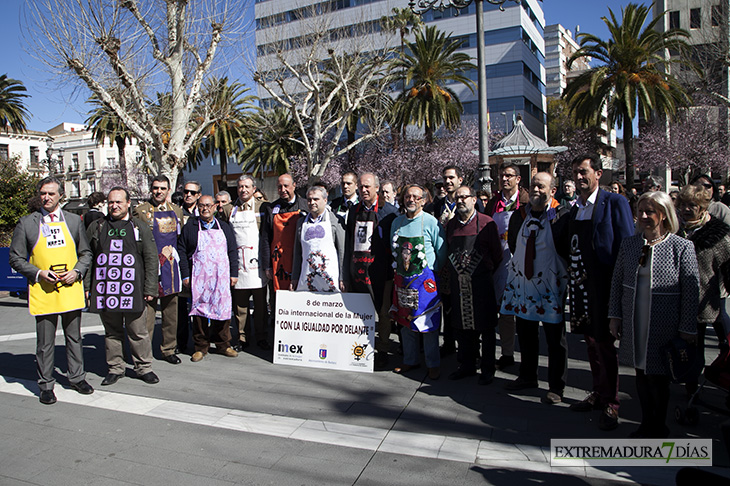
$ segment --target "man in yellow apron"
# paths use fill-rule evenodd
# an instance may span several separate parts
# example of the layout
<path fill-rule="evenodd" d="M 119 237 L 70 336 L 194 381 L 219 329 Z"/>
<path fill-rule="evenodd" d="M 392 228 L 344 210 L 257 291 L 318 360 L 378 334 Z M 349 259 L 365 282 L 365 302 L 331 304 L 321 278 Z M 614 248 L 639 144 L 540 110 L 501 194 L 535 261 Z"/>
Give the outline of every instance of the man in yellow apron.
<path fill-rule="evenodd" d="M 37 187 L 41 203 L 41 209 L 21 218 L 14 231 L 10 251 L 9 262 L 11 267 L 26 277 L 29 283 L 29 310 L 36 320 L 37 343 L 36 354 L 41 403 L 50 405 L 57 401 L 53 390 L 55 381 L 53 377 L 55 340 L 58 318 L 60 315 L 66 343 L 69 384 L 81 394 L 91 394 L 94 390 L 85 380 L 80 324 L 81 310 L 86 306 L 82 280 L 91 263 L 92 257 L 81 219 L 78 215 L 62 211 L 59 204 L 64 192 L 63 182 L 54 177 L 47 177 L 40 181 Z"/>

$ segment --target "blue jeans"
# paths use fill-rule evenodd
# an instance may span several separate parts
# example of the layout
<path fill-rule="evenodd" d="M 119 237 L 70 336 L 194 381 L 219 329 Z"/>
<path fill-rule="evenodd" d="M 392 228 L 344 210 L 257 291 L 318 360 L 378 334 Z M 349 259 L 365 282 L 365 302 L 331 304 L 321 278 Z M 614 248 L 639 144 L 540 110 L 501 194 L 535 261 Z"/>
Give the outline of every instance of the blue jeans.
<path fill-rule="evenodd" d="M 422 333 L 414 331 L 406 327 L 401 327 L 401 337 L 403 346 L 404 364 L 409 365 L 416 365 L 420 363 L 419 352 L 418 334 L 423 336 L 424 350 L 427 368 L 435 368 L 440 366 L 439 339 L 439 330 L 435 328 L 432 332 Z"/>

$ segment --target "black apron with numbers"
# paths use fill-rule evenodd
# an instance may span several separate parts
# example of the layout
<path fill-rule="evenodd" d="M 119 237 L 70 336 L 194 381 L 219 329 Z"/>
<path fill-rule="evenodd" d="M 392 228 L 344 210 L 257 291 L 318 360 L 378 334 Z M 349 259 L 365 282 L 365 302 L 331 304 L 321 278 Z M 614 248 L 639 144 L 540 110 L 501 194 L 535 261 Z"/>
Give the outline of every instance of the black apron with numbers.
<path fill-rule="evenodd" d="M 137 249 L 136 233 L 133 223 L 129 220 L 112 221 L 106 220 L 101 224 L 99 237 L 100 253 L 95 256 L 92 277 L 90 312 L 106 312 L 139 313 L 143 311 L 145 305 L 143 296 L 144 276 L 144 267 Z"/>

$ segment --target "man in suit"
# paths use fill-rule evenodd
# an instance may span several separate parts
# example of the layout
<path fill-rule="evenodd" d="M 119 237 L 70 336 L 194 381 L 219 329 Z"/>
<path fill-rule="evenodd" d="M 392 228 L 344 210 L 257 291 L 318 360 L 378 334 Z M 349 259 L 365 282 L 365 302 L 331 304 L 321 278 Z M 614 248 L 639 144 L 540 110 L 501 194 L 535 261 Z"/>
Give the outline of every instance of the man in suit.
<path fill-rule="evenodd" d="M 344 222 L 346 223 L 348 213 L 350 208 L 359 202 L 357 190 L 358 188 L 358 175 L 350 170 L 341 176 L 341 182 L 342 196 L 336 198 L 331 201 L 330 206 L 332 210 L 338 217 L 343 218 Z"/>
<path fill-rule="evenodd" d="M 159 277 L 159 297 L 147 303 L 146 319 L 150 341 L 153 341 L 156 317 L 156 302 L 158 300 L 162 316 L 161 328 L 162 336 L 161 351 L 162 359 L 173 365 L 180 364 L 181 360 L 175 353 L 177 343 L 178 321 L 178 295 L 182 289 L 179 264 L 180 258 L 178 251 L 178 240 L 182 227 L 183 213 L 180 207 L 168 201 L 170 186 L 169 179 L 163 175 L 157 175 L 152 180 L 150 190 L 151 196 L 149 200 L 138 205 L 133 212 L 133 216 L 147 223 L 152 231 L 158 251 L 158 257 L 161 269 Z"/>
<path fill-rule="evenodd" d="M 60 315 L 66 343 L 69 384 L 81 394 L 91 394 L 95 390 L 85 381 L 81 333 L 80 329 L 81 311 L 86 305 L 82 280 L 92 261 L 92 256 L 80 216 L 61 210 L 59 203 L 64 194 L 63 182 L 54 177 L 46 177 L 39 182 L 37 187 L 41 205 L 40 209 L 22 218 L 14 230 L 9 256 L 10 266 L 26 277 L 29 283 L 29 313 L 35 317 L 37 338 L 36 353 L 40 402 L 49 405 L 55 403 L 53 371 L 56 327 Z"/>
<path fill-rule="evenodd" d="M 593 381 L 593 390 L 583 401 L 571 404 L 570 409 L 576 411 L 602 410 L 599 420 L 599 429 L 612 430 L 618 426 L 618 359 L 613 337 L 609 331 L 608 306 L 613 269 L 622 239 L 633 234 L 634 227 L 632 214 L 626 197 L 599 189 L 599 182 L 602 172 L 600 160 L 595 154 L 577 156 L 572 162 L 572 173 L 579 196 L 577 202 L 571 209 L 565 238 L 559 248 L 563 251 L 569 251 L 570 266 L 569 273 L 569 284 L 571 308 L 571 331 L 584 334 Z"/>

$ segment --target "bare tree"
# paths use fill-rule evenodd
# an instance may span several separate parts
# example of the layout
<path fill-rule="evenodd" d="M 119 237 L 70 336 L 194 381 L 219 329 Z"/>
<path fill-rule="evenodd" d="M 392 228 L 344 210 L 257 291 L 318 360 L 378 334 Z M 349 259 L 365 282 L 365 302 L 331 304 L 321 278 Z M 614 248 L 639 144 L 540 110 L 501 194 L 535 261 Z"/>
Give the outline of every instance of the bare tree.
<path fill-rule="evenodd" d="M 175 182 L 180 169 L 186 162 L 186 155 L 215 115 L 202 87 L 214 68 L 214 60 L 225 56 L 223 51 L 241 41 L 246 32 L 245 11 L 250 0 L 98 0 L 28 0 L 26 14 L 28 21 L 27 42 L 34 53 L 49 69 L 54 79 L 88 88 L 101 102 L 109 107 L 148 150 L 153 168 Z M 169 96 L 169 112 L 162 116 L 154 110 L 160 92 Z M 112 94 L 123 90 L 130 103 L 121 104 Z"/>
<path fill-rule="evenodd" d="M 376 137 L 383 130 L 388 113 L 388 109 L 381 109 L 383 92 L 388 91 L 390 80 L 388 76 L 389 54 L 393 49 L 393 32 L 376 33 L 376 22 L 352 22 L 351 15 L 343 22 L 344 17 L 331 14 L 321 5 L 301 8 L 299 20 L 287 26 L 286 31 L 266 25 L 256 34 L 269 41 L 261 42 L 257 69 L 253 78 L 270 97 L 271 104 L 278 105 L 289 111 L 298 128 L 300 140 L 307 163 L 307 173 L 310 179 L 316 180 L 322 177 L 330 161 L 334 158 L 347 153 L 362 143 Z M 341 144 L 341 138 L 354 114 L 359 115 L 362 123 L 360 136 Z"/>

